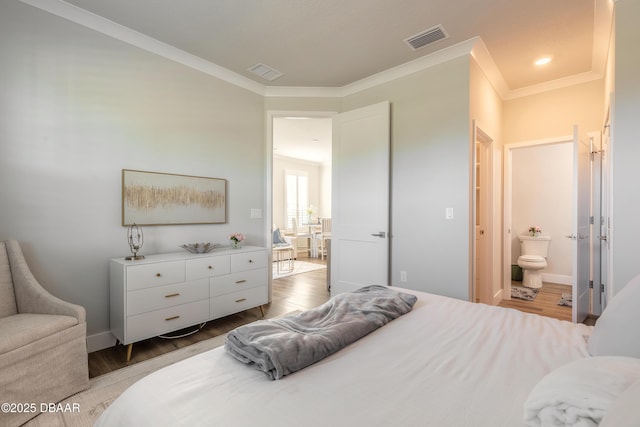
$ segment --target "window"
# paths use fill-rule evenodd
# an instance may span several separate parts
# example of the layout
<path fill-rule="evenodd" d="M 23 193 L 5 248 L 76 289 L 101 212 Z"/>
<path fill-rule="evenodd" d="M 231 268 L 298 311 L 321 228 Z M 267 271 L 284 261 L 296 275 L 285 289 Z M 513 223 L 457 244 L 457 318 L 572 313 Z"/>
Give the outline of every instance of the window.
<path fill-rule="evenodd" d="M 285 210 L 286 214 L 286 228 L 293 228 L 292 218 L 296 218 L 298 224 L 309 223 L 309 215 L 307 211 L 309 205 L 308 188 L 308 178 L 306 172 L 296 171 L 285 171 L 285 192 L 286 196 L 285 201 L 286 206 Z"/>

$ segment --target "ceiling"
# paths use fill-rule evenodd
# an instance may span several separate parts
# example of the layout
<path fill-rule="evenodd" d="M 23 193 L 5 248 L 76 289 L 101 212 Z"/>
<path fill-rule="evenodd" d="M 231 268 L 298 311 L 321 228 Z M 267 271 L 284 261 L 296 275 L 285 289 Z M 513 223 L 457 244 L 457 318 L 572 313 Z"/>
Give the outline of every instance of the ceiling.
<path fill-rule="evenodd" d="M 274 155 L 300 159 L 318 163 L 331 163 L 331 155 L 332 127 L 330 117 L 277 117 L 273 119 L 273 150 Z"/>
<path fill-rule="evenodd" d="M 66 0 L 71 4 L 268 87 L 339 88 L 479 36 L 491 56 L 508 91 L 515 91 L 552 81 L 561 81 L 578 78 L 591 79 L 604 73 L 611 24 L 612 0 L 264 0 Z M 404 40 L 439 24 L 450 37 L 416 50 L 411 49 Z M 247 70 L 260 62 L 284 74 L 271 82 Z M 544 67 L 536 67 L 533 62 L 541 56 L 550 56 L 553 60 Z M 312 135 L 301 137 L 310 140 L 319 138 Z M 289 127 L 298 129 L 299 123 Z"/>

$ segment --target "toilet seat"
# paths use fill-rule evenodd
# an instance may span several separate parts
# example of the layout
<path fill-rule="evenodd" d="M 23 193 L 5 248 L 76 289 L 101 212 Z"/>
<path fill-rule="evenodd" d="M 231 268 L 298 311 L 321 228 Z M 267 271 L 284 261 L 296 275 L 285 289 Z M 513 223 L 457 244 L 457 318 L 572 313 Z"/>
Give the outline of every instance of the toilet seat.
<path fill-rule="evenodd" d="M 536 255 L 521 255 L 518 259 L 518 261 L 521 261 L 529 263 L 533 263 L 540 262 L 538 263 L 546 262 L 546 260 L 544 257 Z"/>

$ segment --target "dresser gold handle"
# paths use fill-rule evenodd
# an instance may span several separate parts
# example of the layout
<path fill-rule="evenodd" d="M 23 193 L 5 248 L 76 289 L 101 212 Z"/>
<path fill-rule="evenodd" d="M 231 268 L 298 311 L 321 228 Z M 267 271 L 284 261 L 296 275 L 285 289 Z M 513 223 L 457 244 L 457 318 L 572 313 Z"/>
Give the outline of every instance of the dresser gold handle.
<path fill-rule="evenodd" d="M 210 269 L 213 269 L 213 266 L 209 265 L 208 268 L 208 269 L 212 270 Z"/>
<path fill-rule="evenodd" d="M 243 279 L 244 280 L 239 280 L 234 283 L 238 284 L 244 283 L 247 281 Z"/>
<path fill-rule="evenodd" d="M 178 296 L 181 294 L 179 293 L 175 293 L 166 295 L 165 294 L 165 298 L 169 298 Z"/>
<path fill-rule="evenodd" d="M 247 300 L 246 299 L 246 298 L 242 298 L 237 300 L 234 302 L 239 303 Z"/>
<path fill-rule="evenodd" d="M 156 277 L 161 277 L 161 273 L 156 273 Z"/>
<path fill-rule="evenodd" d="M 174 316 L 166 318 L 165 317 L 165 321 L 169 321 L 174 320 L 180 318 L 180 316 L 178 315 Z"/>
<path fill-rule="evenodd" d="M 249 263 L 253 263 L 253 260 L 251 259 L 249 259 Z"/>

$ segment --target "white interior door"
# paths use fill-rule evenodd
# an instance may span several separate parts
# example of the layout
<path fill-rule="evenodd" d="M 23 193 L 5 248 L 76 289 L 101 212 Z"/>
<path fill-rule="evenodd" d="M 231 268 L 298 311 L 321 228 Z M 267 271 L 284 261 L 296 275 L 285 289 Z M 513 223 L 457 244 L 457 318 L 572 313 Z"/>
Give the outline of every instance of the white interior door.
<path fill-rule="evenodd" d="M 331 251 L 331 295 L 354 290 L 365 285 L 389 285 L 389 177 L 390 155 L 390 102 L 383 102 L 334 116 L 333 123 L 332 162 L 332 228 Z"/>
<path fill-rule="evenodd" d="M 598 316 L 602 313 L 603 295 L 601 291 L 602 277 L 602 267 L 606 268 L 601 261 L 605 241 L 601 240 L 603 235 L 601 229 L 604 224 L 602 212 L 603 190 L 603 165 L 604 153 L 601 142 L 599 137 L 591 138 L 591 215 L 593 219 L 590 242 L 591 248 L 591 280 L 593 284 L 593 289 L 591 293 L 591 304 L 590 313 Z"/>
<path fill-rule="evenodd" d="M 590 145 L 588 137 L 575 126 L 574 131 L 574 200 L 573 207 L 574 233 L 570 236 L 574 242 L 573 254 L 572 283 L 573 300 L 572 317 L 573 322 L 581 322 L 589 315 L 590 291 L 589 283 L 590 279 L 590 194 L 590 183 L 591 179 L 590 172 Z"/>

